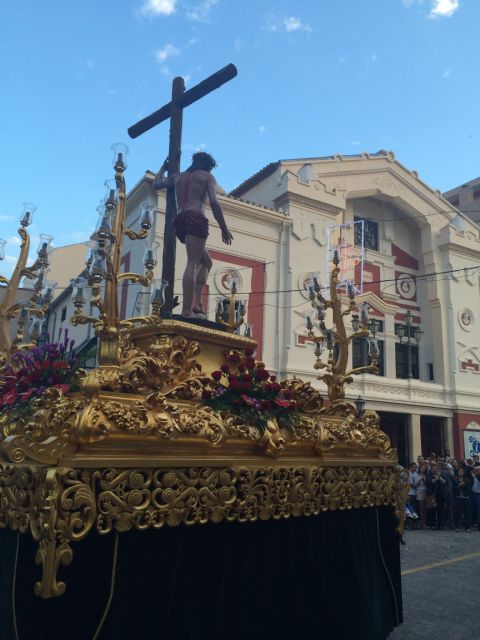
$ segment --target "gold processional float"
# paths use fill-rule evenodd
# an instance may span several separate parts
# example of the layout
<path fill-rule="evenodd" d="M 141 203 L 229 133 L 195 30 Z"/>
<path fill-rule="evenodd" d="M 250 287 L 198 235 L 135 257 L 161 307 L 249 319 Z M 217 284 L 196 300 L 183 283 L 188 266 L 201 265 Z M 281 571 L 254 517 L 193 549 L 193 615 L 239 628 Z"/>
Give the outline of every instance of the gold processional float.
<path fill-rule="evenodd" d="M 358 412 L 354 403 L 345 399 L 345 387 L 356 373 L 376 371 L 375 321 L 369 321 L 367 305 L 360 305 L 360 315 L 352 314 L 353 333 L 347 335 L 344 319 L 356 309 L 355 290 L 351 284 L 343 294 L 339 287 L 339 255 L 335 252 L 326 296 L 315 278 L 309 291 L 315 317 L 307 316 L 307 330 L 315 349 L 315 368 L 328 390 L 328 403 L 310 383 L 296 378 L 278 381 L 254 357 L 256 341 L 238 333 L 244 310 L 235 305 L 233 289 L 229 307 L 217 311 L 217 329 L 160 316 L 166 282 L 152 280 L 156 261 L 151 249 L 146 251 L 145 274 L 120 273 L 123 238 L 146 239 L 152 223 L 150 209 L 144 211 L 138 232 L 125 228 L 126 190 L 124 175 L 126 150 L 115 146 L 115 182 L 107 191 L 84 276 L 73 281 L 74 324 L 92 323 L 98 340 L 98 367 L 87 371 L 75 368 L 75 355 L 67 338 L 61 345 L 37 344 L 42 317 L 48 308 L 52 287 L 44 283 L 51 237 L 43 237 L 34 266 L 26 268 L 29 246 L 28 226 L 33 209 L 27 206 L 19 231 L 22 242 L 19 259 L 11 279 L 0 278 L 5 287 L 0 309 L 1 440 L 0 445 L 0 526 L 33 536 L 38 545 L 35 561 L 43 568 L 41 578 L 33 587 L 42 599 L 63 595 L 67 585 L 57 579 L 58 568 L 73 561 L 73 545 L 95 530 L 100 534 L 205 523 L 242 522 L 314 515 L 324 511 L 388 505 L 400 516 L 399 477 L 396 454 L 374 411 Z M 152 315 L 121 320 L 119 316 L 118 284 L 126 279 L 151 288 Z M 371 365 L 347 371 L 349 343 L 355 338 L 369 336 Z M 16 301 L 21 277 L 35 279 L 32 297 L 26 302 Z M 29 388 L 42 366 L 50 377 L 42 387 Z M 87 287 L 92 289 L 90 302 L 99 315 L 83 315 Z M 18 316 L 18 334 L 10 340 L 9 322 Z M 24 342 L 25 326 L 31 316 L 29 342 Z M 326 314 L 332 314 L 334 328 L 326 328 Z"/>

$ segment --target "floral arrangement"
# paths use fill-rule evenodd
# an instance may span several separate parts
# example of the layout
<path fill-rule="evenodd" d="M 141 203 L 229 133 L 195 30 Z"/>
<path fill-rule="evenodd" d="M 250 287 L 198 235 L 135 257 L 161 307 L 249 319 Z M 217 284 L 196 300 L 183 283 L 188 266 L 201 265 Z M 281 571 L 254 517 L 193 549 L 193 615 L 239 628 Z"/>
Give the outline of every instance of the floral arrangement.
<path fill-rule="evenodd" d="M 205 403 L 218 411 L 229 411 L 242 417 L 246 423 L 251 424 L 263 432 L 267 425 L 269 419 L 275 418 L 279 426 L 288 428 L 292 427 L 296 418 L 294 412 L 296 405 L 289 390 L 283 388 L 277 381 L 275 376 L 270 374 L 265 368 L 264 363 L 255 360 L 253 356 L 253 350 L 248 348 L 242 352 L 234 350 L 226 355 L 227 364 L 211 374 L 212 380 L 208 388 L 204 390 L 202 396 Z"/>
<path fill-rule="evenodd" d="M 64 335 L 63 342 L 55 343 L 50 342 L 47 336 L 47 342 L 28 350 L 19 350 L 12 356 L 12 363 L 4 366 L 0 372 L 0 412 L 14 412 L 21 414 L 34 398 L 41 396 L 49 388 L 57 388 L 63 393 L 70 391 L 75 385 L 75 377 L 78 370 L 77 358 L 74 348 L 74 341 L 69 339 L 67 329 Z"/>

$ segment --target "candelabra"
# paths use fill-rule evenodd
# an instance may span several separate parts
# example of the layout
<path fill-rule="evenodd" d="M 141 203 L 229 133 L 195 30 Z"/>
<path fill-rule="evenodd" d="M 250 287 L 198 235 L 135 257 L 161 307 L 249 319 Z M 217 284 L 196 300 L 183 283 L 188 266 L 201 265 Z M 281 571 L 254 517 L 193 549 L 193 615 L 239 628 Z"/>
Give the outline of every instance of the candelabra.
<path fill-rule="evenodd" d="M 407 334 L 405 343 L 407 347 L 407 378 L 409 379 L 413 378 L 411 350 L 413 342 L 418 346 L 424 331 L 419 327 L 414 330 L 414 335 L 412 339 L 411 333 L 412 313 L 408 310 L 405 314 L 405 320 L 406 326 L 399 325 L 396 332 L 401 344 L 406 332 Z"/>
<path fill-rule="evenodd" d="M 347 295 L 349 299 L 346 308 L 338 290 L 340 283 L 339 253 L 335 249 L 333 259 L 334 267 L 331 272 L 329 286 L 329 300 L 322 295 L 322 288 L 317 278 L 313 278 L 313 282 L 309 289 L 310 300 L 316 313 L 316 318 L 312 319 L 310 315 L 306 313 L 306 326 L 309 337 L 314 341 L 314 351 L 316 359 L 314 369 L 323 371 L 318 378 L 326 384 L 328 389 L 328 397 L 331 402 L 343 401 L 345 397 L 345 384 L 353 382 L 353 375 L 369 372 L 378 373 L 378 369 L 376 365 L 379 353 L 378 344 L 375 336 L 378 328 L 378 321 L 369 319 L 369 303 L 362 303 L 359 307 L 360 315 L 351 313 L 357 305 L 355 301 L 355 286 L 350 282 L 346 284 Z M 369 342 L 369 353 L 371 361 L 369 365 L 358 367 L 347 371 L 349 346 L 354 338 L 366 338 L 371 335 Z M 334 328 L 327 328 L 325 323 L 327 309 L 332 309 Z M 352 335 L 347 335 L 344 319 L 348 315 L 352 315 L 352 325 L 353 331 Z M 325 349 L 329 352 L 327 362 L 322 361 L 322 355 Z"/>
<path fill-rule="evenodd" d="M 75 311 L 71 321 L 74 325 L 92 323 L 99 340 L 99 364 L 104 373 L 109 370 L 113 381 L 120 364 L 120 332 L 122 328 L 131 327 L 136 324 L 152 324 L 160 321 L 160 310 L 163 303 L 164 288 L 169 284 L 164 281 L 152 294 L 153 308 L 154 314 L 121 320 L 118 301 L 118 285 L 124 281 L 129 281 L 149 287 L 153 279 L 153 273 L 156 263 L 156 243 L 147 245 L 144 257 L 145 274 L 128 272 L 120 273 L 120 266 L 123 242 L 125 236 L 132 240 L 146 240 L 153 221 L 153 205 L 145 205 L 140 219 L 141 230 L 137 232 L 131 229 L 125 229 L 126 209 L 126 186 L 124 174 L 128 147 L 122 144 L 113 144 L 115 179 L 106 181 L 106 195 L 98 209 L 99 217 L 96 229 L 91 237 L 90 252 L 87 262 L 87 276 L 74 279 L 73 284 L 73 300 Z M 90 316 L 83 313 L 87 287 L 91 288 L 90 304 L 98 309 L 98 316 Z"/>
<path fill-rule="evenodd" d="M 18 233 L 21 239 L 20 252 L 16 265 L 10 278 L 0 277 L 0 284 L 5 286 L 5 291 L 0 306 L 0 363 L 9 363 L 13 354 L 17 350 L 31 347 L 38 337 L 41 329 L 41 323 L 50 302 L 54 285 L 46 280 L 48 269 L 52 237 L 45 234 L 40 234 L 40 241 L 35 262 L 30 267 L 26 267 L 30 246 L 30 237 L 26 229 L 31 224 L 36 207 L 30 203 L 24 203 L 24 210 L 21 217 Z M 23 277 L 33 280 L 32 295 L 29 300 L 17 301 L 17 296 L 20 282 Z M 14 339 L 10 337 L 9 322 L 17 317 L 17 331 Z M 32 321 L 30 329 L 30 343 L 23 344 L 25 328 L 31 317 Z M 0 260 L 4 258 L 4 252 L 5 240 L 0 240 Z"/>
<path fill-rule="evenodd" d="M 218 301 L 216 312 L 216 322 L 226 327 L 227 331 L 235 334 L 244 321 L 245 311 L 245 304 L 241 301 L 236 301 L 237 288 L 234 280 L 231 287 L 231 294 L 229 300 L 225 299 Z"/>

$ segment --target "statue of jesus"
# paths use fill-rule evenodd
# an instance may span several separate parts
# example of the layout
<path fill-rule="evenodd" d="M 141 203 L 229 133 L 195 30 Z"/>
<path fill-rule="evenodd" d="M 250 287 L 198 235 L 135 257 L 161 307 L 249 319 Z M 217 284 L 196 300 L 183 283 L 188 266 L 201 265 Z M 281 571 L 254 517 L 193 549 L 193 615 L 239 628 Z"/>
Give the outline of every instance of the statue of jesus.
<path fill-rule="evenodd" d="M 182 279 L 183 293 L 182 316 L 187 317 L 206 318 L 206 312 L 202 305 L 202 291 L 212 266 L 212 261 L 205 246 L 208 235 L 208 220 L 205 215 L 205 203 L 208 196 L 213 215 L 220 227 L 224 244 L 230 245 L 233 237 L 226 225 L 222 210 L 216 196 L 216 182 L 210 171 L 216 166 L 216 162 L 210 154 L 203 152 L 196 152 L 192 158 L 192 164 L 186 171 L 176 173 L 166 178 L 165 174 L 168 169 L 168 157 L 155 177 L 153 187 L 158 190 L 170 187 L 174 187 L 177 206 L 177 214 L 174 221 L 175 234 L 180 241 L 185 244 L 187 253 L 187 265 Z"/>

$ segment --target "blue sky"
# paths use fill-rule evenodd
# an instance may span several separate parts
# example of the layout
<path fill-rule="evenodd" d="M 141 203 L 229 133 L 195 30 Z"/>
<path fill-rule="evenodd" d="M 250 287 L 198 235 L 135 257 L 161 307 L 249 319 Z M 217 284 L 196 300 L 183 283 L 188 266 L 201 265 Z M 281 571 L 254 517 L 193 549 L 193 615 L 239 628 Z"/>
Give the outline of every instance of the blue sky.
<path fill-rule="evenodd" d="M 192 152 L 205 147 L 219 162 L 215 177 L 228 191 L 272 160 L 392 149 L 399 160 L 433 187 L 445 191 L 480 174 L 478 112 L 480 85 L 478 81 L 480 4 L 477 0 L 232 0 L 43 0 L 5 1 L 0 8 L 0 134 L 2 157 L 0 177 L 0 237 L 9 239 L 3 272 L 8 271 L 18 250 L 14 238 L 23 201 L 33 201 L 38 207 L 31 234 L 50 233 L 58 246 L 86 239 L 96 220 L 96 208 L 104 193 L 103 180 L 112 177 L 110 144 L 125 141 L 130 147 L 127 185 L 132 187 L 147 169 L 156 170 L 168 151 L 168 126 L 166 122 L 133 141 L 127 137 L 127 127 L 169 101 L 172 76 L 184 75 L 187 89 L 232 61 L 238 68 L 238 77 L 184 111 L 183 167 L 187 166 Z"/>

